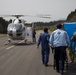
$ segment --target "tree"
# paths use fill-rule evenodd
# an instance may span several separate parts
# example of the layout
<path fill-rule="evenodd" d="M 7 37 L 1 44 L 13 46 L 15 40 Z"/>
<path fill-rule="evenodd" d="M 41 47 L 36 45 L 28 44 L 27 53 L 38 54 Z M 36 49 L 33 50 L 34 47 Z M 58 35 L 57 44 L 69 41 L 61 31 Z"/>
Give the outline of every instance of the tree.
<path fill-rule="evenodd" d="M 7 33 L 7 31 L 8 21 L 4 20 L 1 16 L 0 19 L 0 33 Z"/>

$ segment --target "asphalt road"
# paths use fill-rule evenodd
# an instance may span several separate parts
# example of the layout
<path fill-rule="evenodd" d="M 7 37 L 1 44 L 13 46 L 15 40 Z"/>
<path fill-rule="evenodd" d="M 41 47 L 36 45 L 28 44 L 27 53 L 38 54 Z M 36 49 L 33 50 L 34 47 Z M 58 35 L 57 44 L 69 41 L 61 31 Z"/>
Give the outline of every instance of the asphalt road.
<path fill-rule="evenodd" d="M 1 37 L 0 40 L 0 75 L 60 75 L 60 74 L 56 72 L 53 68 L 53 54 L 52 54 L 50 49 L 50 53 L 49 64 L 48 62 L 49 66 L 47 67 L 46 67 L 42 64 L 41 59 L 41 54 L 40 50 L 41 52 L 40 48 L 38 49 L 36 48 L 36 44 L 35 43 L 27 44 L 23 43 L 25 42 L 21 43 L 18 44 L 19 41 L 16 41 L 9 45 L 4 45 L 4 44 L 7 39 L 7 37 Z M 68 74 L 67 72 L 63 75 L 76 75 L 76 73 L 74 74 Z M 38 32 L 36 37 L 38 38 L 38 36 L 40 32 Z"/>

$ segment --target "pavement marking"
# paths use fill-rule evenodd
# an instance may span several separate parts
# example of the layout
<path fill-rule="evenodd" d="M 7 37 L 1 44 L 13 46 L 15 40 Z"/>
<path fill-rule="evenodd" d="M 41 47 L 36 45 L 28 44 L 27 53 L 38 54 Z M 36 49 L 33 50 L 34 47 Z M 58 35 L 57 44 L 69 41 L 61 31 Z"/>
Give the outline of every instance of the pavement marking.
<path fill-rule="evenodd" d="M 8 50 L 14 47 L 16 45 L 13 45 L 7 48 L 5 49 Z M 21 41 L 17 43 L 22 43 L 24 41 Z"/>
<path fill-rule="evenodd" d="M 8 50 L 14 47 L 14 46 L 15 45 L 11 46 L 5 49 Z"/>

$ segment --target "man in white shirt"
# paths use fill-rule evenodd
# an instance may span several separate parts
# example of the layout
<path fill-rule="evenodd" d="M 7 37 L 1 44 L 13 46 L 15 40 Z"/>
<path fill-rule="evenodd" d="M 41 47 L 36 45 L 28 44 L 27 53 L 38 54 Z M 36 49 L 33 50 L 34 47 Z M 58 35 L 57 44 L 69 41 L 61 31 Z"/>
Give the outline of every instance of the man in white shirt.
<path fill-rule="evenodd" d="M 61 66 L 60 64 L 62 73 L 64 69 L 64 64 L 66 53 L 66 47 L 70 45 L 70 41 L 68 35 L 66 31 L 62 30 L 62 24 L 58 24 L 57 27 L 58 28 L 54 31 L 52 33 L 50 37 L 49 41 L 51 45 L 54 49 L 55 51 L 55 55 L 54 53 L 56 64 L 56 69 L 58 73 L 60 68 L 59 67 L 59 61 L 61 61 Z"/>

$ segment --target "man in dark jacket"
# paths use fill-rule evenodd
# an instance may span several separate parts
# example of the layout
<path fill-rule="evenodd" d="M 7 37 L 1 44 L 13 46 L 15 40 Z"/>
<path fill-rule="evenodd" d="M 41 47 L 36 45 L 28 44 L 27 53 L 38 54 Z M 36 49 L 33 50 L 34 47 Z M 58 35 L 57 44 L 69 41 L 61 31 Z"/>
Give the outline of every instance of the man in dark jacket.
<path fill-rule="evenodd" d="M 32 36 L 33 42 L 36 42 L 36 33 L 35 28 L 32 33 Z"/>
<path fill-rule="evenodd" d="M 41 48 L 42 59 L 42 63 L 46 66 L 48 66 L 49 56 L 50 50 L 49 43 L 49 39 L 50 37 L 48 33 L 48 29 L 46 28 L 44 29 L 44 33 L 42 33 L 39 37 L 37 45 L 37 49 L 39 46 L 41 42 L 41 47 L 42 49 Z"/>

